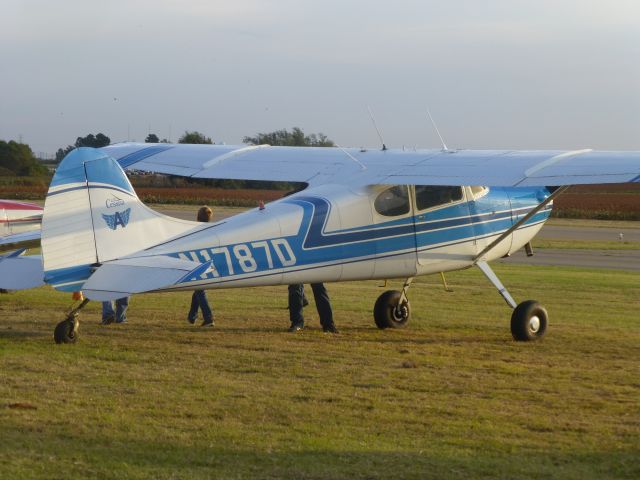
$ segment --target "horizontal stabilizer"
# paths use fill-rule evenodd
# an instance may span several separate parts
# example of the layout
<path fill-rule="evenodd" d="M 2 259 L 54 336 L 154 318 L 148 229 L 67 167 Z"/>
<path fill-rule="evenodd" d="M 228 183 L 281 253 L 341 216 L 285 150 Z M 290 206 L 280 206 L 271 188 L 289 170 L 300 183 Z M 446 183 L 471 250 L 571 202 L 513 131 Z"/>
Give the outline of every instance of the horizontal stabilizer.
<path fill-rule="evenodd" d="M 86 297 L 92 300 L 105 301 L 113 300 L 135 294 L 169 287 L 195 275 L 201 271 L 205 271 L 208 263 L 204 264 L 165 256 L 149 256 L 111 261 L 99 267 L 84 284 L 83 291 Z"/>
<path fill-rule="evenodd" d="M 0 257 L 0 288 L 7 290 L 20 290 L 38 287 L 44 284 L 43 277 L 43 273 L 42 260 L 41 256 L 23 256 L 25 249 L 12 252 Z"/>

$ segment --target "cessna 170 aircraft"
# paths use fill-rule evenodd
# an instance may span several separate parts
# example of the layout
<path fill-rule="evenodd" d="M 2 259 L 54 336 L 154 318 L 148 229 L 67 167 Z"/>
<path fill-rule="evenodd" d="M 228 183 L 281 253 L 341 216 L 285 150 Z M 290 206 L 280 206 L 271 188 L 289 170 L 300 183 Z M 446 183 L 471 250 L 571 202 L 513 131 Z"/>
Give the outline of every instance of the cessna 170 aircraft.
<path fill-rule="evenodd" d="M 42 228 L 42 253 L 45 282 L 62 291 L 83 291 L 89 300 L 111 300 L 135 293 L 352 280 L 405 278 L 401 291 L 386 291 L 375 301 L 374 320 L 379 328 L 404 327 L 411 314 L 408 291 L 413 277 L 477 266 L 513 309 L 510 329 L 515 340 L 534 340 L 544 335 L 548 320 L 546 309 L 532 299 L 517 304 L 487 263 L 522 248 L 534 237 L 550 214 L 553 199 L 571 184 L 640 182 L 640 152 L 554 151 L 395 150 L 253 146 L 144 144 L 126 143 L 96 149 L 80 148 L 70 152 L 58 167 L 46 197 Z M 204 224 L 167 217 L 149 209 L 138 199 L 123 170 L 127 168 L 197 178 L 218 178 L 307 182 L 306 190 L 216 223 Z M 77 312 L 86 300 L 55 328 L 54 337 L 57 343 L 75 342 L 78 328 Z"/>

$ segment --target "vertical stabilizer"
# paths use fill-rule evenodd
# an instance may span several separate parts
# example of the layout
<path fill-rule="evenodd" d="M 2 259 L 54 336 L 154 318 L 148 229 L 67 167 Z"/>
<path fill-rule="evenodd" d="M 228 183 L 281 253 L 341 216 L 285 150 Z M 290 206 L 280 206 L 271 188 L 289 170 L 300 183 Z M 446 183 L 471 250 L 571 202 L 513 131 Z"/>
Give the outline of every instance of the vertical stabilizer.
<path fill-rule="evenodd" d="M 80 290 L 84 282 L 91 274 L 92 268 L 101 263 L 128 255 L 161 243 L 197 227 L 198 223 L 180 220 L 162 215 L 146 207 L 138 198 L 123 170 L 115 160 L 94 148 L 78 148 L 70 153 L 60 164 L 52 181 L 46 198 L 42 226 L 42 251 L 46 282 L 61 290 L 70 291 Z"/>

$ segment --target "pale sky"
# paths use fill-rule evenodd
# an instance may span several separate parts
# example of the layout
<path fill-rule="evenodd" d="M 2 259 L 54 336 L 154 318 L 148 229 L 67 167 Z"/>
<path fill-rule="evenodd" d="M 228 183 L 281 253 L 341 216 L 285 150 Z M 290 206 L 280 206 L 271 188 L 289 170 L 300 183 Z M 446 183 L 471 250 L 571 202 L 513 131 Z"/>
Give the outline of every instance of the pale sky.
<path fill-rule="evenodd" d="M 143 140 L 149 131 L 175 141 L 186 130 L 198 130 L 219 143 L 238 144 L 243 136 L 297 126 L 309 133 L 323 132 L 342 146 L 375 146 L 380 144 L 366 109 L 371 106 L 387 146 L 437 148 L 440 144 L 425 112 L 428 106 L 450 148 L 555 148 L 640 149 L 640 1 L 632 0 L 351 0 L 55 0 L 0 0 L 0 140 L 21 139 L 37 152 L 51 153 L 89 133 L 103 132 L 114 141 Z"/>

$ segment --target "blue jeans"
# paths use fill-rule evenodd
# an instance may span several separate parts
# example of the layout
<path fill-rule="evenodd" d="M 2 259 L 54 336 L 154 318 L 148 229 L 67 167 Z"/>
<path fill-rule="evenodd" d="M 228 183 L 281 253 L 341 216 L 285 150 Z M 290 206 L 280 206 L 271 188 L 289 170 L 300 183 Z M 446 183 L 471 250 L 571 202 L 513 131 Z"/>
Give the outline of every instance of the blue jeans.
<path fill-rule="evenodd" d="M 320 318 L 320 322 L 323 327 L 328 327 L 333 325 L 333 315 L 329 297 L 326 289 L 322 283 L 316 283 L 311 285 L 318 313 Z M 291 325 L 295 325 L 304 326 L 304 321 L 303 312 L 304 284 L 295 284 L 288 287 L 289 297 L 289 312 Z"/>
<path fill-rule="evenodd" d="M 205 322 L 211 322 L 213 319 L 213 314 L 208 302 L 205 291 L 203 290 L 195 290 L 192 295 L 191 306 L 189 311 L 188 318 L 191 322 L 195 322 L 198 314 L 198 308 L 200 308 Z"/>
<path fill-rule="evenodd" d="M 128 307 L 129 297 L 123 297 L 115 301 L 116 307 L 115 313 L 111 301 L 102 302 L 102 319 L 115 318 L 116 323 L 121 323 L 126 321 L 126 311 Z"/>

